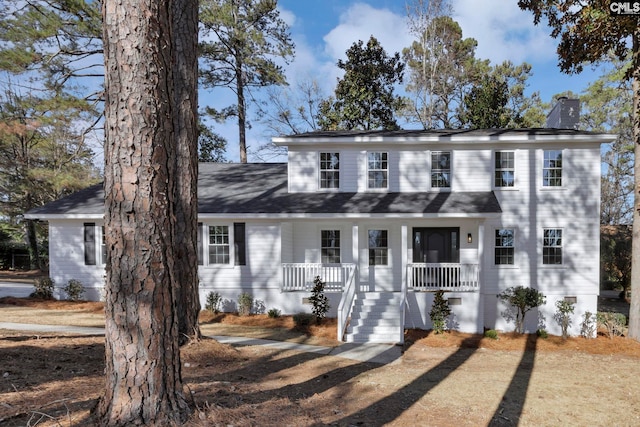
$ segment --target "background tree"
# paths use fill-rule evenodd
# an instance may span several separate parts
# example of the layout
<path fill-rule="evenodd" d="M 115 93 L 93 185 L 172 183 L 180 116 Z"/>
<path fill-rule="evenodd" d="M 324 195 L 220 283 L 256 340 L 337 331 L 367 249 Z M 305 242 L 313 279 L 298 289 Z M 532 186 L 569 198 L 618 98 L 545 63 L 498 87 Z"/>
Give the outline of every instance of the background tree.
<path fill-rule="evenodd" d="M 531 65 L 525 62 L 519 65 L 515 65 L 510 61 L 504 61 L 503 63 L 495 65 L 491 70 L 490 75 L 506 83 L 508 90 L 508 100 L 506 106 L 509 119 L 504 127 L 509 128 L 516 128 L 543 127 L 546 120 L 546 112 L 549 106 L 544 106 L 537 91 L 526 97 L 524 93 L 528 85 L 527 80 L 533 75 Z"/>
<path fill-rule="evenodd" d="M 305 79 L 292 86 L 275 86 L 266 89 L 267 98 L 259 103 L 258 117 L 260 122 L 266 127 L 266 134 L 270 137 L 304 133 L 319 130 L 318 118 L 321 104 L 325 99 L 325 95 L 315 79 Z M 286 154 L 286 147 L 280 147 L 270 142 L 257 149 L 257 155 L 262 160 L 268 160 L 274 157 Z"/>
<path fill-rule="evenodd" d="M 569 73 L 580 73 L 586 63 L 599 63 L 608 59 L 611 53 L 622 61 L 630 59 L 631 64 L 625 77 L 632 80 L 633 102 L 633 130 L 634 158 L 640 158 L 640 29 L 637 16 L 630 15 L 622 16 L 612 16 L 609 10 L 609 2 L 605 0 L 596 0 L 586 3 L 580 0 L 553 1 L 549 0 L 518 0 L 520 8 L 531 11 L 534 15 L 534 23 L 538 24 L 544 16 L 552 29 L 551 36 L 560 39 L 558 47 L 559 66 L 562 71 Z M 634 180 L 635 196 L 633 218 L 631 301 L 629 321 L 629 337 L 640 341 L 640 162 L 634 162 Z"/>
<path fill-rule="evenodd" d="M 196 94 L 191 92 L 197 68 L 194 24 L 198 9 L 196 0 L 175 0 L 167 4 L 153 0 L 134 0 L 124 3 L 113 0 L 105 0 L 103 6 L 105 53 L 105 220 L 107 255 L 106 283 L 105 362 L 106 390 L 96 409 L 101 425 L 174 425 L 185 421 L 189 411 L 183 394 L 178 340 L 179 302 L 183 294 L 176 264 L 176 254 L 183 250 L 191 260 L 190 248 L 175 248 L 183 242 L 176 240 L 180 209 L 185 219 L 191 217 L 184 204 L 193 203 L 191 190 L 182 197 L 176 194 L 191 186 L 196 177 L 178 177 L 179 165 L 194 164 L 196 138 L 190 139 L 188 150 L 175 147 L 184 134 L 197 134 L 194 105 Z M 190 129 L 189 133 L 176 129 L 177 125 Z M 197 262 L 190 267 L 197 272 Z M 187 82 L 175 81 L 187 77 Z"/>
<path fill-rule="evenodd" d="M 206 87 L 229 87 L 236 95 L 237 103 L 231 110 L 226 108 L 224 116 L 235 115 L 238 121 L 240 160 L 243 164 L 247 162 L 246 132 L 247 124 L 247 95 L 252 88 L 274 85 L 285 85 L 286 81 L 281 66 L 277 65 L 276 60 L 280 59 L 286 62 L 293 56 L 294 47 L 286 23 L 280 18 L 276 0 L 202 0 L 200 4 L 200 19 L 203 30 L 203 40 L 200 45 L 200 53 L 203 67 L 201 73 L 202 84 Z"/>
<path fill-rule="evenodd" d="M 587 130 L 598 132 L 609 132 L 617 135 L 617 139 L 604 152 L 602 160 L 605 165 L 601 181 L 601 224 L 614 225 L 631 224 L 633 220 L 634 154 L 632 113 L 633 103 L 633 93 L 630 80 L 624 78 L 630 65 L 629 61 L 620 61 L 611 56 L 611 64 L 598 79 L 590 84 L 581 96 L 581 124 Z"/>
<path fill-rule="evenodd" d="M 88 91 L 82 96 L 77 89 L 78 78 L 94 77 L 102 80 L 103 74 L 100 5 L 100 1 L 70 0 L 5 0 L 0 7 L 0 38 L 3 42 L 0 48 L 0 69 L 30 77 L 34 82 L 56 91 L 66 90 L 67 94 L 95 100 L 100 97 L 101 88 L 97 91 Z"/>
<path fill-rule="evenodd" d="M 423 35 L 409 47 L 403 50 L 403 57 L 409 69 L 409 83 L 406 90 L 414 95 L 413 104 L 405 112 L 409 120 L 418 121 L 425 129 L 440 128 L 458 128 L 462 125 L 459 115 L 464 96 L 470 87 L 489 72 L 489 61 L 475 59 L 476 40 L 472 38 L 462 39 L 462 31 L 458 23 L 449 16 L 443 15 L 433 19 L 427 34 Z M 423 106 L 427 102 L 427 107 Z"/>
<path fill-rule="evenodd" d="M 632 228 L 628 225 L 606 225 L 601 227 L 601 250 L 602 270 L 601 274 L 603 283 L 613 289 L 622 289 L 623 295 L 626 295 L 631 284 L 632 238 Z"/>
<path fill-rule="evenodd" d="M 409 76 L 406 90 L 413 95 L 406 112 L 411 121 L 415 121 L 421 124 L 424 129 L 432 129 L 436 127 L 435 123 L 437 99 L 435 83 L 437 76 L 444 65 L 441 57 L 443 52 L 439 42 L 445 38 L 446 27 L 439 25 L 440 17 L 451 16 L 452 12 L 452 5 L 447 0 L 415 0 L 407 4 L 408 30 L 416 39 L 410 48 L 405 48 L 402 53 L 404 59 L 408 65 Z"/>
<path fill-rule="evenodd" d="M 226 139 L 211 130 L 211 129 L 201 122 L 199 122 L 198 129 L 199 127 L 198 142 L 198 160 L 201 162 L 227 162 L 225 155 L 227 143 Z"/>
<path fill-rule="evenodd" d="M 508 95 L 509 88 L 506 82 L 495 77 L 496 76 L 486 75 L 464 95 L 464 100 L 460 117 L 462 127 L 466 127 L 474 129 L 502 128 L 507 126 L 509 122 L 509 113 L 506 106 L 509 98 Z"/>
<path fill-rule="evenodd" d="M 53 94 L 49 91 L 31 90 L 29 94 L 25 95 L 8 83 L 0 94 L 0 214 L 6 230 L 11 230 L 11 235 L 24 237 L 28 244 L 31 269 L 41 268 L 35 221 L 22 218 L 25 212 L 66 195 L 99 181 L 97 170 L 92 164 L 93 154 L 86 142 L 84 133 L 79 130 L 85 122 L 93 120 L 94 114 L 92 107 L 85 102 L 76 98 Z M 40 233 L 47 232 L 43 228 Z"/>
<path fill-rule="evenodd" d="M 318 123 L 323 130 L 343 129 L 350 130 L 356 129 L 367 130 L 381 129 L 392 130 L 399 128 L 395 115 L 404 105 L 403 98 L 394 94 L 394 85 L 402 82 L 404 66 L 398 53 L 393 56 L 389 57 L 376 38 L 371 36 L 366 45 L 361 40 L 353 44 L 346 52 L 347 61 L 339 60 L 337 66 L 345 72 L 344 76 L 338 81 L 334 96 L 321 103 Z"/>

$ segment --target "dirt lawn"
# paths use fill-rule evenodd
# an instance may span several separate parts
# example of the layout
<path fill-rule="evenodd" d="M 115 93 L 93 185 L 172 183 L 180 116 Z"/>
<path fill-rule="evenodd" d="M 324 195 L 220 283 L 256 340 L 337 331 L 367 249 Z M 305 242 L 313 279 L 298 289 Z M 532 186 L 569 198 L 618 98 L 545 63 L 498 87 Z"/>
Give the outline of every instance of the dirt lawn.
<path fill-rule="evenodd" d="M 579 426 L 640 426 L 640 344 L 623 338 L 571 339 L 564 341 L 557 337 L 513 336 L 503 333 L 497 341 L 473 335 L 453 333 L 434 335 L 419 331 L 409 331 L 403 357 L 387 365 L 358 362 L 337 357 L 251 346 L 234 348 L 209 339 L 183 347 L 182 357 L 185 392 L 192 400 L 195 411 L 188 424 L 194 426 L 320 426 L 325 425 L 348 426 L 487 426 Z M 90 414 L 103 386 L 104 337 L 81 337 L 0 330 L 0 426 L 85 426 L 94 424 Z M 335 340 L 335 324 L 329 324 L 303 333 L 293 330 L 291 318 L 269 319 L 265 317 L 203 316 L 202 330 L 208 334 L 239 334 L 326 345 L 340 345 Z M 0 300 L 0 321 L 63 324 L 77 316 L 95 326 L 103 315 L 99 303 L 49 303 L 30 300 Z"/>

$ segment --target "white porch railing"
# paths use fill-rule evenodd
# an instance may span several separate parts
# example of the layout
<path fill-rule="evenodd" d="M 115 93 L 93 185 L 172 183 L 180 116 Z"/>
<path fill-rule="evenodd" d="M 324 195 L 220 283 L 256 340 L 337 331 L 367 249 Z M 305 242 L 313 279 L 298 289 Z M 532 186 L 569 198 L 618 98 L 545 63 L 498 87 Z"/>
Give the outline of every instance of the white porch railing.
<path fill-rule="evenodd" d="M 347 282 L 351 273 L 355 270 L 355 264 L 326 265 L 313 263 L 283 263 L 282 266 L 283 279 L 281 292 L 302 291 L 311 291 L 314 285 L 314 280 L 318 275 L 325 284 L 325 292 L 342 292 L 345 288 Z"/>
<path fill-rule="evenodd" d="M 412 263 L 407 265 L 407 274 L 408 288 L 417 291 L 434 291 L 438 290 L 451 291 L 479 291 L 479 269 L 478 264 L 438 263 Z"/>
<path fill-rule="evenodd" d="M 338 307 L 337 314 L 338 318 L 337 325 L 337 335 L 338 341 L 343 341 L 348 321 L 352 308 L 356 293 L 356 289 L 355 280 L 356 274 L 355 268 L 350 271 L 344 291 Z"/>

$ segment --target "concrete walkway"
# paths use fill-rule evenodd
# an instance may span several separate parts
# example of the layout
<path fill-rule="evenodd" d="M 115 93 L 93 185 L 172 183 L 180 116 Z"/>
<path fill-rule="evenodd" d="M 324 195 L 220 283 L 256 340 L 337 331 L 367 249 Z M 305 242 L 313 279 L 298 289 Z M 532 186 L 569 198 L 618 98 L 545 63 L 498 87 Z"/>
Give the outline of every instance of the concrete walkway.
<path fill-rule="evenodd" d="M 276 349 L 296 351 L 341 357 L 362 362 L 368 362 L 380 364 L 388 364 L 399 360 L 402 354 L 401 346 L 386 344 L 365 344 L 345 343 L 335 347 L 316 346 L 289 342 L 241 337 L 221 336 L 208 336 L 219 342 L 235 346 L 262 346 Z M 104 328 L 51 325 L 27 324 L 20 323 L 0 322 L 0 329 L 14 330 L 30 332 L 67 333 L 83 335 L 104 335 Z"/>

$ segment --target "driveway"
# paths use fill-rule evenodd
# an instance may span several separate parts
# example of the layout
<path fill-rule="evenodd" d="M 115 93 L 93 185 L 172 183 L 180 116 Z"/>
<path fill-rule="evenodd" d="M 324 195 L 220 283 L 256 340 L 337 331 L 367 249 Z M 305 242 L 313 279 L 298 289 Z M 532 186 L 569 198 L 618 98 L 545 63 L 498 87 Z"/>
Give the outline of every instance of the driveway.
<path fill-rule="evenodd" d="M 0 281 L 0 297 L 6 297 L 8 296 L 21 298 L 22 297 L 28 297 L 34 290 L 34 286 L 32 281 L 28 282 L 1 281 Z"/>

